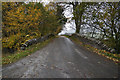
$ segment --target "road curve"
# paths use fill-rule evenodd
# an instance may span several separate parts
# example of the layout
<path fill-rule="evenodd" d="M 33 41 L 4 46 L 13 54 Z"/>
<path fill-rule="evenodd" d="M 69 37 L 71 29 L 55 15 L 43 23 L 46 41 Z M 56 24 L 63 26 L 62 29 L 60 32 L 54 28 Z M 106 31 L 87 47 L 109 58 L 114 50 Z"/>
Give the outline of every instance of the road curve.
<path fill-rule="evenodd" d="M 94 53 L 90 52 L 81 46 L 74 43 L 69 39 L 65 37 L 61 36 L 61 37 L 54 39 L 53 41 L 43 48 L 37 51 L 31 55 L 24 58 L 15 63 L 5 66 L 3 66 L 2 70 L 3 74 L 3 78 L 114 78 L 118 77 L 118 64 L 117 66 L 114 62 L 107 59 Z"/>

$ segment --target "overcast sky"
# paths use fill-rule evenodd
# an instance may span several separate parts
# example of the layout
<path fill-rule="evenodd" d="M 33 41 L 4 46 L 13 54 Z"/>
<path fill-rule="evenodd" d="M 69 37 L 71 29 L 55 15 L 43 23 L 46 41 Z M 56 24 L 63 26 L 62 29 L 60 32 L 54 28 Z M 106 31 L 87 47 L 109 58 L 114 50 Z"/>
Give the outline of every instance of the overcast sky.
<path fill-rule="evenodd" d="M 74 33 L 75 31 L 75 22 L 76 21 L 72 20 L 73 14 L 72 15 L 73 10 L 73 6 L 71 4 L 69 8 L 68 6 L 66 9 L 66 6 L 70 4 L 66 4 L 65 5 L 65 9 L 63 13 L 66 18 L 69 18 L 66 23 L 63 27 L 61 33 L 60 31 L 59 35 L 67 33 Z M 38 1 L 39 2 L 40 1 L 44 3 L 44 5 L 46 5 L 51 1 L 47 0 L 29 0 L 26 2 L 24 3 L 28 3 L 29 1 L 33 1 L 37 2 Z"/>
<path fill-rule="evenodd" d="M 69 8 L 68 6 L 66 9 L 67 4 L 68 5 L 67 3 L 65 7 L 66 8 L 63 13 L 66 18 L 69 18 L 66 23 L 63 27 L 63 29 L 59 34 L 59 35 L 67 33 L 74 33 L 75 31 L 75 22 L 76 21 L 72 20 L 73 14 L 72 15 L 73 10 L 73 6 L 71 4 Z"/>

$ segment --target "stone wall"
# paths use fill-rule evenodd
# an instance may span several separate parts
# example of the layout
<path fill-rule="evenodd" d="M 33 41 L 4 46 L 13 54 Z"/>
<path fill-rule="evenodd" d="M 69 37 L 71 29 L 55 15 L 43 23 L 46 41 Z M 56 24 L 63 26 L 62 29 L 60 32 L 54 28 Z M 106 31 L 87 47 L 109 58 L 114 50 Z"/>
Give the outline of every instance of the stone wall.
<path fill-rule="evenodd" d="M 107 51 L 113 53 L 115 53 L 115 49 L 113 49 L 107 46 L 102 42 L 100 40 L 92 39 L 94 38 L 89 38 L 85 36 L 81 36 L 80 34 L 73 34 L 71 35 L 77 38 L 82 42 L 84 43 L 82 44 L 87 44 L 92 46 L 98 49 L 106 50 Z"/>
<path fill-rule="evenodd" d="M 23 44 L 21 44 L 20 48 L 21 50 L 25 50 L 25 48 L 29 46 L 37 43 L 42 42 L 56 35 L 52 34 L 48 34 L 48 35 L 38 38 L 31 39 L 27 41 Z"/>

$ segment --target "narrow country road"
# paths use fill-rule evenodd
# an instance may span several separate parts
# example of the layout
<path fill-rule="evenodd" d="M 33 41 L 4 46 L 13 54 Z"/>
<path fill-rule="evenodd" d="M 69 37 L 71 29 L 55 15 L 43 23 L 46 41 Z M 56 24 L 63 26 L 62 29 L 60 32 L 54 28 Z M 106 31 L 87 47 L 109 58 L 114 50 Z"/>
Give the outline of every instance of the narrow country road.
<path fill-rule="evenodd" d="M 81 46 L 74 43 L 69 39 L 65 37 L 61 36 L 61 37 L 54 39 L 53 41 L 43 48 L 34 53 L 33 54 L 22 59 L 17 62 L 3 67 L 2 71 L 3 73 L 3 78 L 114 78 L 118 77 L 118 64 L 117 66 L 114 62 L 107 59 L 94 53 L 90 52 Z"/>

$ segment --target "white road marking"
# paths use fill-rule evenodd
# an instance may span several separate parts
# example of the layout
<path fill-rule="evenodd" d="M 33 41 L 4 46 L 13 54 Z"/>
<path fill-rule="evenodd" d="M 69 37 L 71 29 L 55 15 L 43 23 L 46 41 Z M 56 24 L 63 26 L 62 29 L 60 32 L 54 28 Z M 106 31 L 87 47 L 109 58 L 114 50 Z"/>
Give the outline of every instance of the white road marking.
<path fill-rule="evenodd" d="M 69 43 L 73 45 L 74 43 L 68 38 L 64 36 L 60 36 L 62 37 L 68 41 Z"/>
<path fill-rule="evenodd" d="M 80 50 L 75 49 L 76 52 L 80 54 L 79 55 L 85 59 L 89 58 L 87 57 L 80 52 L 78 51 Z"/>
<path fill-rule="evenodd" d="M 65 38 L 69 43 L 73 45 L 73 43 L 70 39 L 65 37 Z"/>

